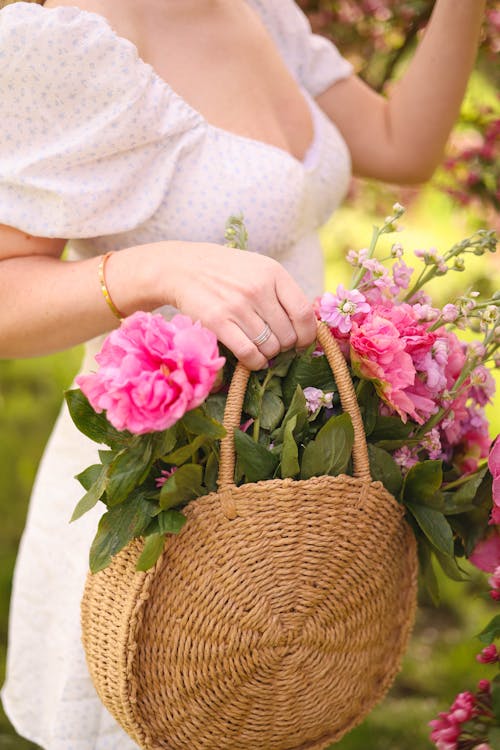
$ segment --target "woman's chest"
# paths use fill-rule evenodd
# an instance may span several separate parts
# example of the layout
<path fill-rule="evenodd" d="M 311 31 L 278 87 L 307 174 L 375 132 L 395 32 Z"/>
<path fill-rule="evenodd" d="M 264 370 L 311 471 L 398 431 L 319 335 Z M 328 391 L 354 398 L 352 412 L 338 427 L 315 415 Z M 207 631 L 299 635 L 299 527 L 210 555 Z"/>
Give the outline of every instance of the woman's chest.
<path fill-rule="evenodd" d="M 273 39 L 253 5 L 253 0 L 221 0 L 217 2 L 168 2 L 160 4 L 147 0 L 146 11 L 135 19 L 138 46 L 141 56 L 172 89 L 211 125 L 279 147 L 302 160 L 313 140 L 313 126 L 309 108 L 295 80 L 286 65 Z"/>

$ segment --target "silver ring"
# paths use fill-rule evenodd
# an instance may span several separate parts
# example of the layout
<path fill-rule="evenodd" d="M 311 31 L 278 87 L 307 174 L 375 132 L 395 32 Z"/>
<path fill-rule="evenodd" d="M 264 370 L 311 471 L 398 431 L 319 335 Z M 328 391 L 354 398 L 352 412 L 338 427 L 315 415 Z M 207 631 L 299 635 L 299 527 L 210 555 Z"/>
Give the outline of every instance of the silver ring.
<path fill-rule="evenodd" d="M 257 346 L 264 344 L 271 336 L 272 332 L 268 324 L 266 323 L 265 327 L 261 334 L 251 341 Z"/>

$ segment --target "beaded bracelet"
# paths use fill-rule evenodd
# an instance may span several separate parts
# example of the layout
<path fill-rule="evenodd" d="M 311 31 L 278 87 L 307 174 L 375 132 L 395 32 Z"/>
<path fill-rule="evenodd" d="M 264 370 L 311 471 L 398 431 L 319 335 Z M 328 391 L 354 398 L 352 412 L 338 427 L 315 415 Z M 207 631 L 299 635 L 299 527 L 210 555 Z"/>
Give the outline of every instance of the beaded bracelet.
<path fill-rule="evenodd" d="M 111 312 L 121 321 L 126 317 L 116 306 L 113 301 L 106 284 L 105 275 L 105 266 L 107 261 L 113 252 L 109 252 L 102 256 L 98 268 L 98 275 L 102 293 Z"/>

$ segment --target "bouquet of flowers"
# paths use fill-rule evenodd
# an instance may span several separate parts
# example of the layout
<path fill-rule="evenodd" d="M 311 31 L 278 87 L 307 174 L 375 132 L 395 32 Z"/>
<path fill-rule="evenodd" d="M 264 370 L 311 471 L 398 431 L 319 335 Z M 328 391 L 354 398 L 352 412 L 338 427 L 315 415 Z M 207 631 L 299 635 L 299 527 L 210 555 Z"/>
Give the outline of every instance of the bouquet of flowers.
<path fill-rule="evenodd" d="M 489 367 L 498 364 L 500 294 L 483 301 L 471 290 L 439 309 L 422 289 L 434 277 L 464 271 L 466 254 L 480 255 L 497 249 L 494 233 L 481 230 L 440 256 L 435 250 L 415 252 L 421 264 L 417 271 L 406 264 L 402 244 L 394 243 L 387 258 L 376 258 L 378 238 L 395 230 L 404 209 L 396 203 L 393 214 L 374 230 L 370 247 L 347 255 L 354 270 L 352 288 L 327 292 L 314 303 L 318 319 L 328 326 L 349 364 L 367 436 L 372 477 L 380 481 L 405 506 L 408 520 L 418 539 L 421 571 L 434 600 L 438 595 L 433 560 L 453 579 L 464 578 L 456 559 L 468 556 L 500 520 L 500 506 L 493 506 L 492 476 L 486 464 L 491 441 L 483 407 L 491 400 L 495 386 Z M 214 334 L 181 314 L 166 322 L 160 315 L 137 312 L 107 337 L 97 358 L 98 370 L 78 378 L 80 388 L 66 393 L 72 418 L 83 433 L 108 448 L 99 451 L 100 462 L 84 470 L 78 477 L 86 492 L 75 510 L 72 521 L 101 501 L 107 505 L 90 552 L 90 568 L 94 572 L 106 567 L 114 555 L 136 536 L 145 537 L 146 543 L 138 567 L 144 570 L 152 566 L 163 548 L 165 535 L 179 532 L 185 521 L 182 510 L 186 504 L 216 489 L 220 439 L 226 434 L 222 422 L 228 387 L 236 363 L 230 352 L 219 353 Z M 240 429 L 235 434 L 237 484 L 281 477 L 299 478 L 350 473 L 353 432 L 350 417 L 341 410 L 336 384 L 320 346 L 312 345 L 306 352 L 282 352 L 263 371 L 251 373 Z M 246 238 L 241 219 L 231 217 L 226 230 L 228 245 L 244 246 Z M 455 332 L 469 328 L 477 337 L 465 344 Z"/>

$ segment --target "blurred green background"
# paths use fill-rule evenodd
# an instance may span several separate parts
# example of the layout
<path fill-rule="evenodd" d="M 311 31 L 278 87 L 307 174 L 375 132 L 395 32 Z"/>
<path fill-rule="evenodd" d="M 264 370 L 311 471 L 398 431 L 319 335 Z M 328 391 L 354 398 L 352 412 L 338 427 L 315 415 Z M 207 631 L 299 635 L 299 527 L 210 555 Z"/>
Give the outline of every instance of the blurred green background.
<path fill-rule="evenodd" d="M 434 746 L 428 741 L 427 722 L 449 705 L 457 692 L 473 688 L 479 679 L 489 676 L 487 668 L 476 663 L 475 654 L 481 649 L 474 638 L 495 608 L 485 595 L 487 588 L 485 577 L 471 569 L 471 580 L 463 584 L 442 581 L 442 604 L 436 610 L 423 595 L 412 642 L 401 674 L 387 698 L 362 725 L 336 746 L 340 750 L 425 750 Z M 2 681 L 7 634 L 7 617 L 12 574 L 18 542 L 25 518 L 30 490 L 38 462 L 60 405 L 63 390 L 69 385 L 79 365 L 81 349 L 48 357 L 21 361 L 0 361 L 0 509 L 2 520 L 0 527 L 0 634 L 0 677 Z M 407 262 L 411 264 L 411 251 L 418 247 L 438 246 L 443 249 L 471 232 L 477 224 L 477 217 L 470 211 L 458 210 L 448 197 L 430 187 L 413 195 L 406 195 L 411 206 L 402 221 L 404 232 L 397 236 L 408 252 Z M 349 277 L 349 268 L 341 258 L 344 249 L 365 247 L 371 235 L 371 226 L 386 214 L 372 214 L 369 206 L 360 207 L 348 202 L 323 230 L 322 237 L 326 255 L 329 288 Z M 466 273 L 448 277 L 434 290 L 441 301 L 453 299 L 453 290 L 471 285 L 491 290 L 499 287 L 499 263 L 495 256 L 473 260 Z M 35 746 L 18 737 L 0 709 L 0 750 L 24 750 Z M 489 410 L 493 435 L 500 431 L 499 416 L 491 406 Z"/>

